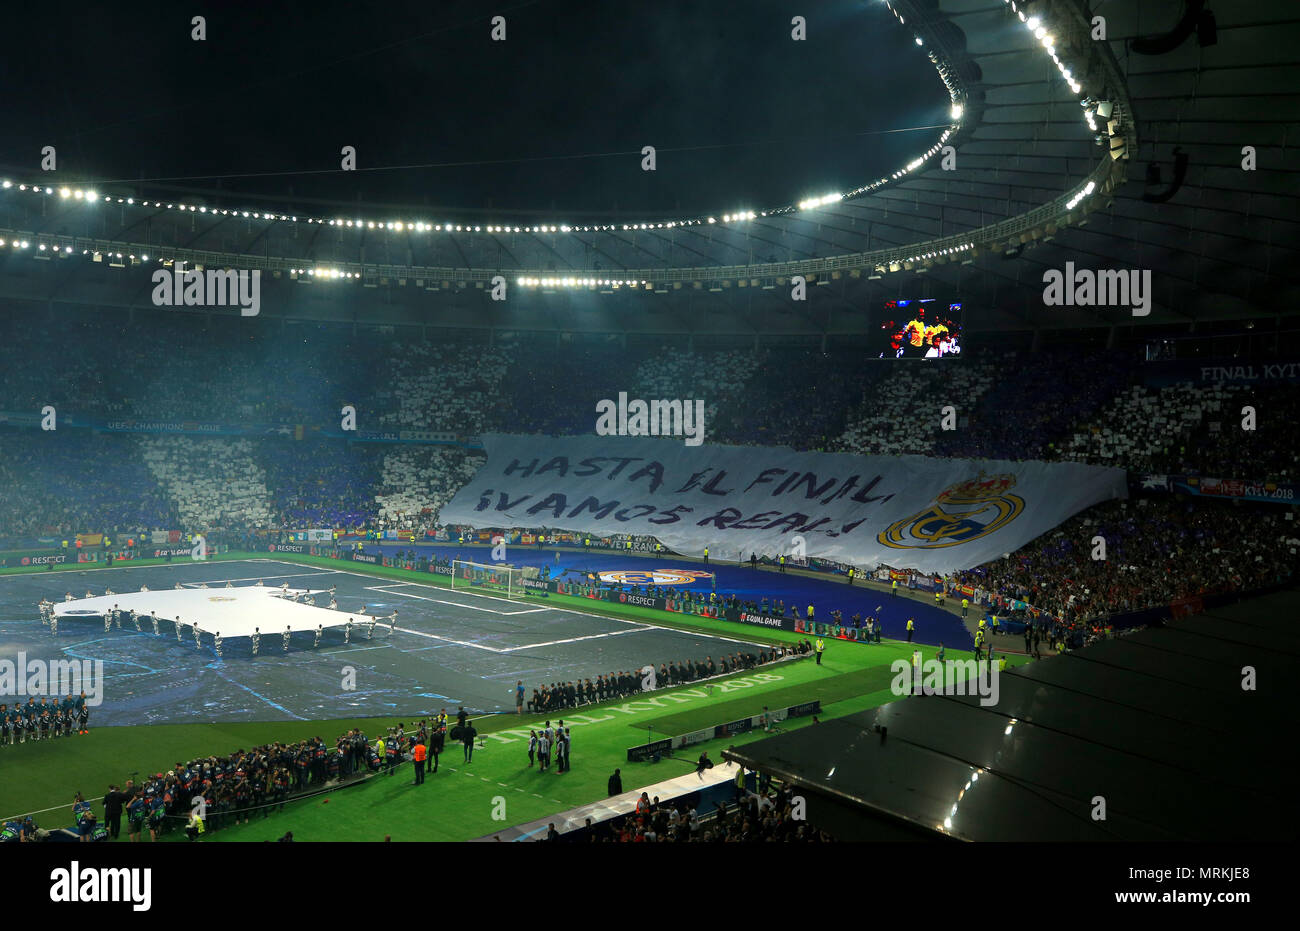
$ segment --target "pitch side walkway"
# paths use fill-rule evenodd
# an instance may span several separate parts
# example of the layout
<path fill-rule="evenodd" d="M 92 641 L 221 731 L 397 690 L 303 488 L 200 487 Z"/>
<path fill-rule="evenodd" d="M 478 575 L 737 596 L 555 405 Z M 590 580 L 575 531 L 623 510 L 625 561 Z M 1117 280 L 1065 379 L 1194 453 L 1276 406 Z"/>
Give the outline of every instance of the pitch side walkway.
<path fill-rule="evenodd" d="M 699 777 L 693 769 L 684 775 L 646 786 L 523 824 L 509 827 L 495 833 L 476 838 L 474 842 L 536 841 L 546 838 L 549 825 L 554 824 L 558 833 L 566 833 L 583 827 L 588 818 L 594 825 L 609 819 L 634 813 L 637 802 L 644 791 L 650 798 L 671 799 L 734 781 L 736 777 L 736 764 L 716 762 L 714 767 Z"/>

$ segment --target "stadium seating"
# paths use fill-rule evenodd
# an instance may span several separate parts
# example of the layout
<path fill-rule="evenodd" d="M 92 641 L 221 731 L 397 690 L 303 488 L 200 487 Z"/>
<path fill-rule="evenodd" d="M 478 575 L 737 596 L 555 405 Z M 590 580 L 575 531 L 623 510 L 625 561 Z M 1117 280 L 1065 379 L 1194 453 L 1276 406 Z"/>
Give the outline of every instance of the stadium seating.
<path fill-rule="evenodd" d="M 1284 580 L 1293 573 L 1300 531 L 1272 506 L 1241 507 L 1215 502 L 1194 504 L 1163 496 L 1103 504 L 1078 515 L 1009 556 L 954 575 L 954 581 L 1022 601 L 1070 624 L 1167 604 L 1180 598 L 1263 588 Z M 1099 536 L 1106 542 L 1106 559 L 1093 559 L 1094 537 Z"/>
<path fill-rule="evenodd" d="M 747 384 L 758 368 L 753 353 L 741 351 L 685 352 L 665 347 L 659 351 L 651 354 L 637 367 L 626 389 L 630 398 L 653 399 L 699 399 L 704 401 L 706 438 L 710 438 L 707 427 L 714 422 L 720 407 L 743 396 Z"/>
<path fill-rule="evenodd" d="M 90 317 L 58 321 L 0 321 L 0 336 L 29 363 L 0 371 L 5 410 L 36 412 L 51 403 L 60 417 L 57 433 L 7 427 L 0 451 L 0 533 L 13 542 L 104 531 L 300 529 L 304 526 L 420 530 L 437 526 L 440 509 L 478 468 L 482 457 L 455 446 L 377 445 L 322 437 L 315 429 L 333 429 L 343 404 L 355 405 L 361 430 L 427 430 L 467 437 L 487 431 L 580 434 L 593 430 L 596 403 L 626 390 L 630 398 L 704 399 L 708 442 L 777 445 L 860 453 L 1080 461 L 1148 472 L 1294 482 L 1296 461 L 1292 426 L 1300 415 L 1300 393 L 1292 383 L 1257 385 L 1177 383 L 1159 388 L 1144 386 L 1142 362 L 1132 353 L 1051 348 L 1035 353 L 971 349 L 955 364 L 863 362 L 859 352 L 792 347 L 699 350 L 610 339 L 527 338 L 424 340 L 346 328 L 270 329 L 239 333 L 176 317 L 107 329 Z M 1289 539 L 1273 514 L 1208 508 L 1155 497 L 1124 510 L 1094 508 L 1012 556 L 967 574 L 970 580 L 1070 619 L 1131 610 L 1183 595 L 1266 584 L 1282 570 L 1268 551 Z M 272 424 L 264 435 L 235 438 L 94 433 L 77 425 L 80 418 Z M 1086 557 L 1092 535 L 1102 532 L 1134 581 L 1117 582 Z M 1232 555 L 1233 571 L 1194 566 L 1181 554 L 1207 540 Z M 957 407 L 959 430 L 940 430 L 940 408 Z M 1240 423 L 1245 405 L 1255 407 L 1259 429 L 1243 432 Z M 1074 602 L 1042 587 L 1069 578 Z"/>
<path fill-rule="evenodd" d="M 415 342 L 403 345 L 390 361 L 384 386 L 373 394 L 378 408 L 387 410 L 377 418 L 383 428 L 413 428 L 452 432 L 458 435 L 474 435 L 484 430 L 484 416 L 500 393 L 500 383 L 509 363 L 504 353 L 481 346 L 471 352 L 453 344 L 440 346 L 427 342 Z"/>
<path fill-rule="evenodd" d="M 389 529 L 418 529 L 433 526 L 440 509 L 475 472 L 483 460 L 456 450 L 437 447 L 401 447 L 384 453 L 377 493 L 374 497 L 378 521 Z"/>
<path fill-rule="evenodd" d="M 799 449 L 827 449 L 832 439 L 843 434 L 846 417 L 862 400 L 864 392 L 892 368 L 888 365 L 863 366 L 860 353 L 852 351 L 825 352 L 809 349 L 763 350 L 748 356 L 749 375 L 740 391 L 732 392 L 709 422 L 709 435 L 713 441 L 739 445 L 781 445 Z"/>
<path fill-rule="evenodd" d="M 1134 386 L 1111 402 L 1096 421 L 1076 430 L 1062 445 L 1062 459 L 1120 466 L 1145 471 L 1157 470 L 1169 462 L 1170 451 L 1184 445 L 1206 415 L 1219 412 L 1232 392 L 1227 386 L 1217 385 L 1204 387 L 1188 384 L 1180 384 L 1154 391 L 1142 386 Z"/>
<path fill-rule="evenodd" d="M 1300 394 L 1294 386 L 1253 387 L 1227 384 L 1198 385 L 1183 383 L 1153 391 L 1138 385 L 1113 401 L 1097 422 L 1085 425 L 1062 444 L 1062 458 L 1123 466 L 1137 471 L 1198 474 L 1227 478 L 1284 480 L 1294 478 L 1296 465 L 1295 443 L 1291 430 L 1300 407 Z M 1254 431 L 1241 430 L 1242 408 L 1248 405 L 1254 407 L 1260 420 Z"/>
<path fill-rule="evenodd" d="M 939 456 L 1020 460 L 1056 458 L 1055 441 L 1074 424 L 1088 418 L 1132 381 L 1136 370 L 1126 353 L 1088 352 L 1062 348 L 1027 354 L 1007 355 L 998 365 L 996 383 L 973 404 L 961 398 L 951 402 L 970 415 L 962 429 L 940 434 L 933 450 Z"/>
<path fill-rule="evenodd" d="M 875 391 L 865 398 L 841 436 L 832 443 L 832 448 L 839 451 L 871 455 L 932 455 L 941 436 L 941 408 L 946 405 L 956 406 L 961 417 L 995 384 L 1007 357 L 986 357 L 982 359 L 964 357 L 960 367 L 901 362 L 883 378 Z"/>
<path fill-rule="evenodd" d="M 131 532 L 179 527 L 179 515 L 149 471 L 139 468 L 139 439 L 130 436 L 98 435 L 67 429 L 49 432 L 6 430 L 0 435 L 0 536 L 12 543 L 30 542 L 42 537 L 65 539 L 79 532 Z"/>
<path fill-rule="evenodd" d="M 265 473 L 273 511 L 272 522 L 275 527 L 300 529 L 310 527 L 344 529 L 361 528 L 376 517 L 373 491 L 378 482 L 380 451 L 364 444 L 349 445 L 342 442 L 318 439 L 301 442 L 285 440 L 266 440 L 255 443 L 256 460 Z"/>
<path fill-rule="evenodd" d="M 252 441 L 245 439 L 173 437 L 150 436 L 142 440 L 142 457 L 149 470 L 174 503 L 183 527 L 203 529 L 238 526 L 264 527 L 269 525 L 272 512 L 264 470 L 254 461 Z"/>

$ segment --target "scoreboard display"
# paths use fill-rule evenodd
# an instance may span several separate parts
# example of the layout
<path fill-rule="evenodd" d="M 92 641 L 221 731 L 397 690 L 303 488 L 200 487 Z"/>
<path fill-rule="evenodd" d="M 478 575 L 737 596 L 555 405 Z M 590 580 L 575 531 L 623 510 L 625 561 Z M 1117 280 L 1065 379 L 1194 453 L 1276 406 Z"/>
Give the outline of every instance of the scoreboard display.
<path fill-rule="evenodd" d="M 873 347 L 873 355 L 883 359 L 933 359 L 959 356 L 962 350 L 963 305 L 959 303 L 946 304 L 933 299 L 889 300 L 884 303 L 879 330 L 875 331 L 879 344 Z"/>

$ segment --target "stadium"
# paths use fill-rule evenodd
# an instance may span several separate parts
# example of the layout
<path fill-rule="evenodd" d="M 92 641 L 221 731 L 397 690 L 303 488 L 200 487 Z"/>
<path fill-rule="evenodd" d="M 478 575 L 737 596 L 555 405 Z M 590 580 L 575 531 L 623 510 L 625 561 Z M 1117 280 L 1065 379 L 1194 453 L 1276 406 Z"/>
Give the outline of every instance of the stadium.
<path fill-rule="evenodd" d="M 6 44 L 14 74 L 66 64 L 14 97 L 0 162 L 0 817 L 6 842 L 235 850 L 272 840 L 711 844 L 745 842 L 1272 842 L 1296 837 L 1280 811 L 1292 781 L 1272 750 L 1295 705 L 1284 684 L 1296 655 L 1300 384 L 1296 127 L 1300 15 L 1288 0 L 847 0 L 796 10 L 764 1 L 707 5 L 459 4 L 435 13 L 402 3 L 376 18 L 332 2 L 292 27 L 271 9 L 87 11 L 70 30 L 51 11 L 22 11 Z M 125 58 L 110 36 L 126 19 L 153 55 Z"/>

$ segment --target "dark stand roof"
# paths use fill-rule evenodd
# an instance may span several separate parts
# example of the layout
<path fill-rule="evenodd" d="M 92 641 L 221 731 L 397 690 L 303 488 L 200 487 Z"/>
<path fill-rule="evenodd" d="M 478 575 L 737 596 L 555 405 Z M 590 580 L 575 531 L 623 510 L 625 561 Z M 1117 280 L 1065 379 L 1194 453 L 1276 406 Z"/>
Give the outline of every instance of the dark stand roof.
<path fill-rule="evenodd" d="M 1001 673 L 997 704 L 981 708 L 979 696 L 916 696 L 726 752 L 725 757 L 798 784 L 808 799 L 809 822 L 847 840 L 942 837 L 980 841 L 1264 841 L 1296 838 L 1289 802 L 1295 779 L 1291 729 L 1295 709 L 1294 672 L 1300 649 L 1300 591 L 1293 589 L 1252 599 Z M 1255 669 L 1257 689 L 1243 689 L 1243 668 Z M 1093 820 L 1094 798 L 1105 798 L 1106 820 Z"/>

